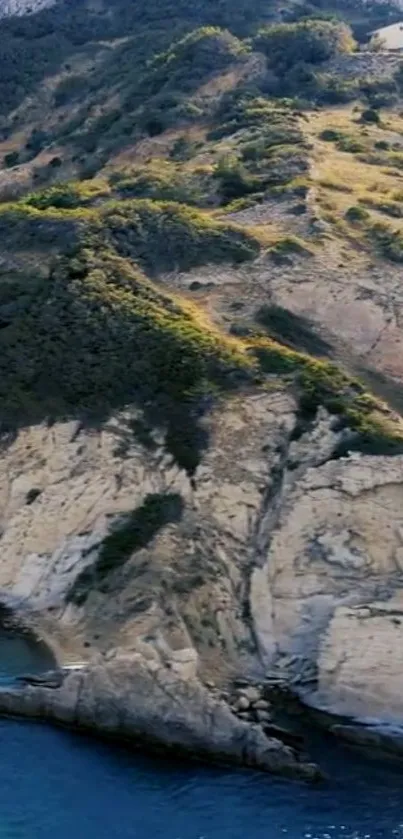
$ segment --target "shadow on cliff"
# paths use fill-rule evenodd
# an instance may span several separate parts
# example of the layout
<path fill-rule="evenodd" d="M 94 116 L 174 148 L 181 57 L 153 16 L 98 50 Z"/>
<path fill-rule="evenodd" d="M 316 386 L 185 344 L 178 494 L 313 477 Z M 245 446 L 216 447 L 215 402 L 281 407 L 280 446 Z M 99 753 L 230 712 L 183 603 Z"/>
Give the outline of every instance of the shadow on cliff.
<path fill-rule="evenodd" d="M 79 419 L 83 427 L 100 428 L 114 412 L 129 407 L 136 408 L 139 416 L 128 429 L 135 440 L 153 446 L 153 429 L 159 429 L 166 449 L 178 466 L 193 475 L 208 444 L 208 434 L 203 419 L 218 392 L 238 387 L 249 376 L 239 359 L 216 334 L 198 323 L 195 316 L 126 261 L 110 253 L 99 255 L 81 249 L 75 256 L 56 260 L 48 275 L 30 287 L 24 282 L 10 290 L 0 285 L 0 314 L 7 315 L 0 333 L 0 381 L 1 427 L 3 445 L 8 445 L 18 429 L 29 424 Z"/>

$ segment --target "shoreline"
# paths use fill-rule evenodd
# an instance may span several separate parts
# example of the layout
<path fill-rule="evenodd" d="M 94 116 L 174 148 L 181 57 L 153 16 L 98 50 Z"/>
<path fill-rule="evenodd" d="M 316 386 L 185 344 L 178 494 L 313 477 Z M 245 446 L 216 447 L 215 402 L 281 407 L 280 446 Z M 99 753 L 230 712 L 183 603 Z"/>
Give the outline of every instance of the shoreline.
<path fill-rule="evenodd" d="M 114 659 L 110 662 L 73 669 L 64 674 L 60 685 L 22 685 L 0 688 L 0 715 L 4 717 L 23 718 L 53 723 L 67 729 L 89 733 L 151 753 L 173 754 L 196 761 L 249 767 L 289 778 L 307 781 L 317 781 L 323 778 L 320 768 L 294 748 L 273 737 L 268 737 L 259 725 L 239 719 L 223 701 L 218 700 L 196 679 L 185 680 L 165 667 L 146 660 L 139 655 Z"/>

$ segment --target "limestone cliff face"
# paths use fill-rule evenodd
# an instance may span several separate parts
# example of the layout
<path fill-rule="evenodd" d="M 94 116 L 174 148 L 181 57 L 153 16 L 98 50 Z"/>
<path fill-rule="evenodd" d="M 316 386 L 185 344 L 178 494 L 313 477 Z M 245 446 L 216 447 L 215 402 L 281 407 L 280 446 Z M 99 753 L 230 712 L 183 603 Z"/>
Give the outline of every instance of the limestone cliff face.
<path fill-rule="evenodd" d="M 133 415 L 115 416 L 103 429 L 82 428 L 77 422 L 23 429 L 15 438 L 2 440 L 0 488 L 0 599 L 28 617 L 52 642 L 62 660 L 98 660 L 100 654 L 138 655 L 167 664 L 187 680 L 199 676 L 222 685 L 232 674 L 259 674 L 277 667 L 309 694 L 309 700 L 345 713 L 403 719 L 403 457 L 352 456 L 332 460 L 340 435 L 329 416 L 321 413 L 313 427 L 301 436 L 296 433 L 296 405 L 284 390 L 233 398 L 217 407 L 205 425 L 211 441 L 193 480 L 171 462 L 157 436 L 147 449 L 133 437 Z M 139 509 L 148 495 L 181 497 L 182 517 L 163 526 L 144 544 L 101 573 L 97 565 L 104 538 L 127 514 Z M 73 596 L 81 579 L 80 597 Z"/>
<path fill-rule="evenodd" d="M 284 658 L 284 663 L 293 674 L 305 677 L 310 690 L 318 691 L 314 700 L 342 713 L 379 716 L 385 718 L 403 718 L 402 688 L 403 642 L 402 555 L 403 459 L 352 456 L 307 469 L 296 482 L 285 488 L 280 516 L 262 569 L 254 570 L 252 580 L 252 610 L 263 656 L 268 650 L 267 637 L 274 639 L 270 657 Z M 265 586 L 270 595 L 272 609 L 269 615 L 264 610 L 261 589 Z"/>

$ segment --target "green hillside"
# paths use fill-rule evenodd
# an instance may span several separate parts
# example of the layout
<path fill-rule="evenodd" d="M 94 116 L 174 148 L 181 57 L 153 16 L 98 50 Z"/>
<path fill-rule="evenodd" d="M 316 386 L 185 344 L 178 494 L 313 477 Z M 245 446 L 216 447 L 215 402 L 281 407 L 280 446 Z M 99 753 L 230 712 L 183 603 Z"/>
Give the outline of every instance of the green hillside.
<path fill-rule="evenodd" d="M 266 318 L 237 337 L 169 285 L 169 276 L 207 265 L 234 271 L 259 259 L 287 260 L 289 251 L 307 257 L 319 243 L 285 235 L 274 225 L 232 220 L 231 214 L 290 198 L 296 215 L 304 212 L 309 185 L 312 138 L 306 131 L 308 109 L 325 113 L 329 103 L 359 102 L 359 108 L 373 109 L 382 86 L 378 79 L 342 80 L 328 62 L 351 57 L 356 47 L 350 28 L 328 8 L 299 7 L 282 10 L 274 3 L 206 0 L 199 2 L 100 3 L 97 9 L 78 0 L 23 18 L 0 22 L 0 233 L 3 259 L 0 268 L 0 383 L 3 427 L 11 430 L 24 423 L 78 416 L 86 422 L 101 422 L 112 410 L 135 404 L 143 411 L 142 441 L 154 425 L 164 430 L 166 446 L 179 465 L 193 473 L 208 439 L 200 420 L 213 402 L 237 388 L 268 387 L 274 375 L 293 388 L 300 401 L 301 423 L 308 422 L 322 403 L 356 434 L 351 446 L 373 451 L 398 451 L 403 445 L 399 422 L 352 378 L 311 346 L 313 355 L 289 347 Z M 367 32 L 375 20 L 394 19 L 389 7 L 370 7 L 365 13 L 347 4 L 342 16 Z M 399 72 L 390 78 L 388 107 L 400 98 Z"/>

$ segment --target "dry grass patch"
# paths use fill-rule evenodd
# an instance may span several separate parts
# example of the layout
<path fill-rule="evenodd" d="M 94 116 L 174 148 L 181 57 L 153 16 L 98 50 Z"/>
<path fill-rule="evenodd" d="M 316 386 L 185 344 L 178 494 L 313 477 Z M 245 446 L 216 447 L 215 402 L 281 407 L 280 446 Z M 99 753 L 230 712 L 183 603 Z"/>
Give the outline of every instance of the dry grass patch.
<path fill-rule="evenodd" d="M 396 178 L 402 178 L 403 156 L 400 149 L 390 147 L 399 139 L 402 143 L 403 119 L 394 115 L 383 120 L 383 127 L 358 124 L 359 114 L 350 106 L 311 114 L 308 129 L 308 133 L 313 142 L 313 163 L 311 174 L 317 202 L 323 218 L 334 227 L 336 233 L 367 247 L 372 245 L 359 227 L 352 227 L 349 219 L 351 208 L 365 206 L 369 214 L 369 222 L 375 224 L 385 219 L 385 215 L 393 217 L 394 230 L 403 231 L 403 209 L 399 204 L 403 197 L 403 190 L 397 190 Z M 355 141 L 365 146 L 365 151 L 355 151 Z M 392 164 L 386 168 L 385 163 Z M 400 132 L 395 134 L 399 126 Z"/>

